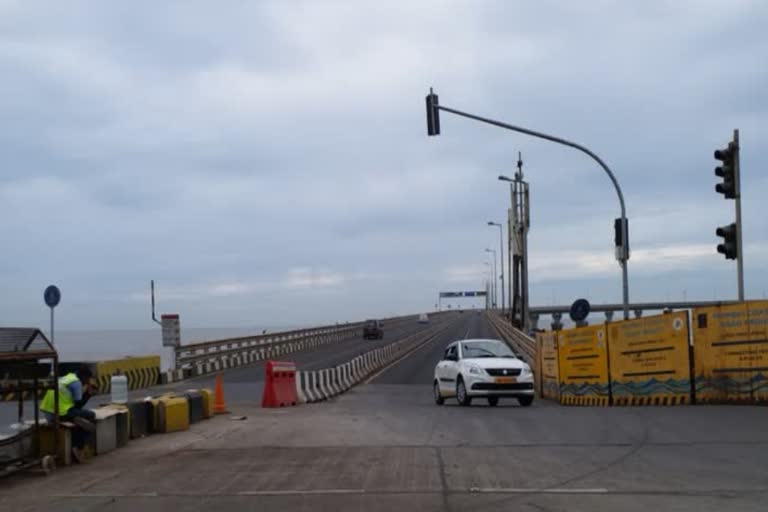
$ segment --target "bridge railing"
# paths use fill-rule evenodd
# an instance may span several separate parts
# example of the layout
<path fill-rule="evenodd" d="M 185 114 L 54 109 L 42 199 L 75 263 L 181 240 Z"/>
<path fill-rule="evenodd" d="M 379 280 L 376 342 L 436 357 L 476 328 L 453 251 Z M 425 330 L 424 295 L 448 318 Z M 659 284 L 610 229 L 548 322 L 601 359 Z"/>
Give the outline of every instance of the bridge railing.
<path fill-rule="evenodd" d="M 175 369 L 163 375 L 163 382 L 171 382 L 194 376 L 203 375 L 234 367 L 242 366 L 331 343 L 337 342 L 353 337 L 361 336 L 364 322 L 348 323 L 250 336 L 231 338 L 193 343 L 180 346 L 175 349 Z M 403 322 L 415 322 L 418 315 L 383 318 L 385 326 Z M 431 316 L 441 315 L 433 312 Z"/>
<path fill-rule="evenodd" d="M 306 345 L 314 341 L 321 342 L 326 342 L 357 334 L 363 326 L 363 322 L 353 323 L 294 330 L 274 333 L 201 342 L 183 345 L 175 349 L 176 367 L 178 369 L 207 362 L 212 362 L 247 352 L 273 352 L 288 353 L 277 348 L 282 347 L 288 350 Z"/>
<path fill-rule="evenodd" d="M 493 326 L 518 355 L 522 357 L 531 367 L 535 367 L 536 357 L 536 343 L 535 339 L 527 335 L 515 327 L 511 325 L 507 319 L 503 317 L 501 313 L 496 311 L 489 311 L 488 316 Z"/>

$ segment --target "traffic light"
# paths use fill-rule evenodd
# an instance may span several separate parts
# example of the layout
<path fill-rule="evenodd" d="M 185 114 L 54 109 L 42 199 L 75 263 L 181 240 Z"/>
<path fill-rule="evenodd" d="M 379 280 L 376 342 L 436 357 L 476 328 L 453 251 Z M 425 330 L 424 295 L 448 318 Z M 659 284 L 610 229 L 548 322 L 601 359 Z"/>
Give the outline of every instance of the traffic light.
<path fill-rule="evenodd" d="M 427 120 L 428 136 L 440 135 L 440 125 L 438 103 L 438 96 L 434 93 L 430 87 L 430 92 L 426 97 L 426 108 Z"/>
<path fill-rule="evenodd" d="M 723 149 L 719 149 L 714 152 L 714 158 L 722 162 L 722 164 L 715 168 L 715 175 L 723 179 L 722 183 L 716 184 L 715 188 L 716 192 L 723 194 L 726 199 L 736 199 L 736 183 L 735 176 L 738 154 L 737 147 L 735 142 L 730 142 L 727 148 Z"/>
<path fill-rule="evenodd" d="M 717 244 L 717 252 L 725 255 L 725 259 L 736 259 L 740 256 L 738 255 L 737 234 L 737 227 L 736 223 L 732 223 L 726 226 L 721 226 L 716 229 L 716 235 L 723 238 L 723 243 Z"/>

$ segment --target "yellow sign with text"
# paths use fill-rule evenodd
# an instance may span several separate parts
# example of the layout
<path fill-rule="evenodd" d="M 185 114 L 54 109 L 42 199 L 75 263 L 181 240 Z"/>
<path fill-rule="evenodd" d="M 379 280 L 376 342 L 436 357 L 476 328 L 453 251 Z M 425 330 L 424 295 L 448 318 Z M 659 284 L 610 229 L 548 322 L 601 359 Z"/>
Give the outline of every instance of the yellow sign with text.
<path fill-rule="evenodd" d="M 567 405 L 609 405 L 610 390 L 608 376 L 607 339 L 605 325 L 580 327 L 559 331 L 557 338 L 559 390 L 561 403 Z"/>
<path fill-rule="evenodd" d="M 537 353 L 540 359 L 539 381 L 541 385 L 541 397 L 558 400 L 559 398 L 559 371 L 557 341 L 557 332 L 553 331 L 542 332 L 537 334 Z"/>
<path fill-rule="evenodd" d="M 690 358 L 689 343 L 688 315 L 686 311 L 612 323 L 609 326 L 609 365 L 611 377 L 611 392 L 614 405 L 667 405 L 686 404 L 691 402 Z"/>
<path fill-rule="evenodd" d="M 693 337 L 694 341 L 695 389 L 697 402 L 760 402 L 768 400 L 768 301 L 751 301 L 743 303 L 713 307 L 697 308 L 693 310 Z"/>

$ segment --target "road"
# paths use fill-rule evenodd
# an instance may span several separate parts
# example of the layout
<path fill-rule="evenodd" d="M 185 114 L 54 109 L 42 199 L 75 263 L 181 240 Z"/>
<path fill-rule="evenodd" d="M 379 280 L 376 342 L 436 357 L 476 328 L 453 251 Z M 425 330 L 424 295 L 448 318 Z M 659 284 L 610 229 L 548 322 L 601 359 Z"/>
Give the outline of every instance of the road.
<path fill-rule="evenodd" d="M 446 345 L 457 338 L 493 335 L 493 330 L 483 316 L 465 313 L 449 331 L 353 391 L 327 402 L 291 408 L 261 409 L 250 401 L 232 402 L 233 412 L 249 417 L 243 422 L 220 417 L 194 426 L 187 432 L 138 440 L 111 455 L 96 458 L 82 467 L 64 469 L 45 479 L 30 475 L 0 483 L 0 509 L 38 511 L 96 510 L 108 505 L 110 511 L 136 511 L 284 510 L 289 511 L 331 510 L 508 511 L 763 511 L 768 495 L 768 416 L 764 407 L 703 406 L 616 408 L 563 407 L 542 399 L 525 409 L 509 399 L 492 408 L 481 403 L 465 409 L 450 401 L 443 406 L 433 404 L 430 386 L 432 369 Z"/>
<path fill-rule="evenodd" d="M 381 347 L 423 330 L 429 326 L 417 323 L 417 316 L 402 319 L 386 321 L 384 338 L 380 340 L 363 340 L 358 334 L 341 341 L 320 346 L 313 349 L 285 356 L 280 358 L 296 362 L 298 370 L 314 370 L 332 367 L 345 362 L 369 350 Z M 264 372 L 264 362 L 249 366 L 230 369 L 224 372 L 224 386 L 225 396 L 228 400 L 239 401 L 260 400 L 263 390 Z M 130 391 L 130 398 L 137 399 L 170 391 L 182 391 L 192 388 L 215 388 L 215 375 L 208 375 L 171 384 Z M 11 433 L 10 425 L 18 420 L 17 402 L 0 402 L 0 433 Z M 24 407 L 24 419 L 34 419 L 33 402 L 27 401 Z M 95 396 L 88 405 L 98 404 L 108 400 L 108 396 Z"/>

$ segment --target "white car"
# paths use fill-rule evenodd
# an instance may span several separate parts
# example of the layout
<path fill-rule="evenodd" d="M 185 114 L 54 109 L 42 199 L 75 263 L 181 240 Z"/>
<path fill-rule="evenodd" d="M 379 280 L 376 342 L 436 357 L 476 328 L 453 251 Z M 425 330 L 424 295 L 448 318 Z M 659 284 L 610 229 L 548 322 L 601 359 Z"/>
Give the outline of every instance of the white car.
<path fill-rule="evenodd" d="M 443 405 L 445 398 L 456 397 L 460 405 L 469 406 L 473 398 L 486 398 L 490 406 L 496 406 L 502 397 L 516 398 L 522 406 L 530 406 L 534 399 L 534 378 L 530 366 L 518 358 L 508 346 L 499 340 L 483 339 L 468 339 L 454 342 L 447 346 L 443 358 L 437 365 L 434 376 L 433 389 L 435 402 L 439 405 Z"/>

